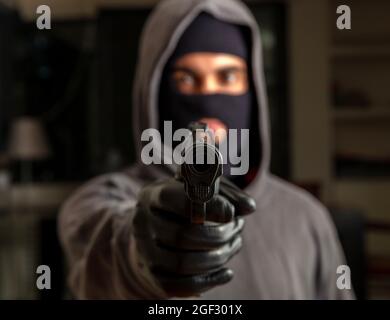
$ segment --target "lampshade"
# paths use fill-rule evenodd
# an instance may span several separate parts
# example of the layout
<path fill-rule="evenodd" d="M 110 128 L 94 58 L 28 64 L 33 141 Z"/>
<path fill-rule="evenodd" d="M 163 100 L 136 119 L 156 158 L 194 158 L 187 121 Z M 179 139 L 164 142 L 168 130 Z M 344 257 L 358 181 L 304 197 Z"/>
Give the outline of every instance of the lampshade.
<path fill-rule="evenodd" d="M 8 152 L 11 159 L 20 160 L 42 160 L 46 158 L 50 155 L 50 151 L 44 130 L 40 122 L 36 119 L 28 117 L 22 117 L 12 123 L 9 139 Z"/>

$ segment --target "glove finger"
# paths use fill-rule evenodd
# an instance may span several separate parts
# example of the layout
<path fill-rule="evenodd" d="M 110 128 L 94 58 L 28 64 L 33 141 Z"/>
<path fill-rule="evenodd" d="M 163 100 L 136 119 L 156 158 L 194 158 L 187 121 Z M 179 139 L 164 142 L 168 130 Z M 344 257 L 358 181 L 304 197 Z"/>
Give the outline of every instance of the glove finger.
<path fill-rule="evenodd" d="M 232 221 L 235 215 L 235 208 L 233 204 L 229 202 L 227 198 L 221 195 L 215 195 L 206 205 L 206 221 L 215 222 L 226 223 Z"/>
<path fill-rule="evenodd" d="M 229 282 L 233 277 L 233 271 L 227 268 L 223 268 L 216 271 L 198 275 L 192 276 L 181 276 L 165 274 L 157 274 L 159 282 L 167 293 L 172 296 L 177 297 L 186 297 L 197 296 L 204 292 L 209 290 L 217 286 L 225 284 Z"/>
<path fill-rule="evenodd" d="M 183 184 L 175 179 L 171 179 L 169 182 L 158 184 L 149 189 L 146 188 L 144 192 L 149 192 L 150 206 L 155 209 L 163 211 L 175 213 L 180 220 L 187 221 L 190 219 L 189 201 L 185 193 Z M 206 220 L 208 221 L 225 223 L 231 221 L 234 217 L 235 208 L 224 196 L 217 195 L 210 200 L 210 201 L 206 203 Z"/>
<path fill-rule="evenodd" d="M 221 180 L 219 193 L 225 197 L 234 205 L 235 209 L 235 216 L 241 216 L 248 215 L 256 210 L 256 204 L 255 200 L 227 179 L 223 177 Z"/>
<path fill-rule="evenodd" d="M 165 246 L 178 249 L 195 250 L 209 250 L 220 246 L 227 243 L 239 233 L 241 232 L 244 226 L 245 221 L 241 218 L 225 224 L 208 223 L 204 225 L 198 225 L 183 223 L 173 219 L 161 212 L 151 214 L 152 230 L 157 230 L 153 233 L 153 237 L 160 243 Z"/>
<path fill-rule="evenodd" d="M 242 240 L 240 236 L 238 236 L 230 242 L 218 248 L 207 251 L 187 251 L 181 250 L 181 251 L 166 247 L 158 246 L 154 247 L 154 254 L 156 258 L 153 267 L 154 270 L 161 270 L 182 275 L 193 275 L 208 272 L 219 269 L 231 259 L 234 255 L 238 253 L 242 246 Z"/>
<path fill-rule="evenodd" d="M 235 208 L 231 202 L 225 197 L 221 195 L 216 195 L 206 203 L 206 212 L 205 221 L 211 222 L 222 223 L 226 223 L 230 222 L 234 219 L 235 213 Z M 190 219 L 191 210 L 190 207 L 190 202 L 187 198 L 183 215 L 187 218 L 185 219 Z"/>
<path fill-rule="evenodd" d="M 162 181 L 158 182 L 143 188 L 139 196 L 139 200 L 140 204 L 145 205 L 162 210 L 174 212 L 178 212 L 182 211 L 185 207 L 185 201 L 186 197 L 183 184 L 179 181 L 175 179 L 169 179 Z"/>

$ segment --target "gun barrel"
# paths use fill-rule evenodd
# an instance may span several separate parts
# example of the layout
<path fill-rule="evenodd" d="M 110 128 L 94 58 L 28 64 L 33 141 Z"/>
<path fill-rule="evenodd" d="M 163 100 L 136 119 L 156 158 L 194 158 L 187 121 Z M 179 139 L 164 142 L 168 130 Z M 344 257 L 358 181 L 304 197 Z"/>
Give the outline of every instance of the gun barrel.
<path fill-rule="evenodd" d="M 187 151 L 181 169 L 181 175 L 184 181 L 184 185 L 187 196 L 190 202 L 191 218 L 191 223 L 198 224 L 203 224 L 206 219 L 206 203 L 211 200 L 218 191 L 219 183 L 219 178 L 222 174 L 222 156 L 218 149 L 215 145 L 208 143 L 207 139 L 198 140 L 194 138 L 192 146 Z"/>

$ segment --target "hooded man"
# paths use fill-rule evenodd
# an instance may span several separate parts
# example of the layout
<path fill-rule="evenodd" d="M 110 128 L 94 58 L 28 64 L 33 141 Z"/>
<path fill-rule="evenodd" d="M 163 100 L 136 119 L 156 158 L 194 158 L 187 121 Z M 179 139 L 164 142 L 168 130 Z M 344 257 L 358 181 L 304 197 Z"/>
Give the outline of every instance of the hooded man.
<path fill-rule="evenodd" d="M 203 299 L 345 299 L 354 297 L 352 291 L 337 289 L 337 267 L 344 264 L 344 257 L 333 225 L 325 208 L 308 194 L 269 173 L 270 145 L 267 103 L 261 53 L 261 40 L 256 22 L 248 9 L 238 0 L 165 0 L 158 5 L 145 26 L 142 38 L 134 91 L 134 131 L 139 161 L 128 170 L 99 177 L 79 189 L 65 204 L 60 214 L 59 225 L 60 238 L 70 266 L 69 285 L 75 297 L 82 299 L 142 299 L 188 297 L 197 297 Z M 163 131 L 164 121 L 172 121 L 173 129 L 186 128 L 191 121 L 201 120 L 214 129 L 250 129 L 250 142 L 249 170 L 240 176 L 231 175 L 233 164 L 228 161 L 218 194 L 207 203 L 207 224 L 193 225 L 189 223 L 183 182 L 176 178 L 174 165 L 145 165 L 141 158 L 141 133 L 149 127 Z M 238 147 L 241 154 L 249 152 L 242 143 Z M 220 135 L 218 139 L 228 141 L 230 137 Z M 161 151 L 168 146 L 155 146 Z"/>

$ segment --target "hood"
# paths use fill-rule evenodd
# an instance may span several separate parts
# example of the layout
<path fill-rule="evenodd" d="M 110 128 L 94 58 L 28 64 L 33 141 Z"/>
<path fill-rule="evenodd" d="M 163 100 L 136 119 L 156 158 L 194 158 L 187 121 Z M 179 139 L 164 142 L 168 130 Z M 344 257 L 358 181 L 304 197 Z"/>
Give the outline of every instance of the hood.
<path fill-rule="evenodd" d="M 160 81 L 165 66 L 183 33 L 196 17 L 202 12 L 206 12 L 218 19 L 226 22 L 246 26 L 252 31 L 252 81 L 257 102 L 259 135 L 261 140 L 262 156 L 259 170 L 256 177 L 247 188 L 247 192 L 255 191 L 259 192 L 269 170 L 270 154 L 270 138 L 268 104 L 266 95 L 260 34 L 257 23 L 250 11 L 243 3 L 237 0 L 164 0 L 158 4 L 147 21 L 141 36 L 140 48 L 134 85 L 133 98 L 133 122 L 136 156 L 141 165 L 141 159 L 140 155 L 142 147 L 141 136 L 143 130 L 150 128 L 159 129 L 158 106 Z M 170 165 L 169 170 L 175 171 L 175 167 Z"/>

